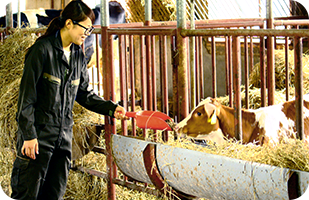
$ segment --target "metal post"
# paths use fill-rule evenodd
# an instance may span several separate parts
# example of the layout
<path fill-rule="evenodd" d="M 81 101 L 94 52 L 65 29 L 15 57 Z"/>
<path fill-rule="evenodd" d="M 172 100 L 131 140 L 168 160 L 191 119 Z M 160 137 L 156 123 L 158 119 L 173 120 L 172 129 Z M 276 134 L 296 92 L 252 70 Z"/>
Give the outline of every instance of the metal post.
<path fill-rule="evenodd" d="M 21 17 L 20 4 L 20 0 L 18 0 L 18 7 L 17 20 L 17 27 L 20 28 L 21 28 Z"/>
<path fill-rule="evenodd" d="M 233 44 L 233 77 L 234 97 L 234 103 L 233 105 L 235 113 L 234 121 L 235 133 L 235 138 L 238 140 L 242 141 L 242 134 L 241 107 L 241 96 L 240 92 L 241 78 L 241 68 L 240 49 L 240 40 L 238 36 L 233 36 L 232 40 Z"/>
<path fill-rule="evenodd" d="M 189 38 L 190 48 L 190 82 L 191 92 L 190 96 L 191 105 L 190 103 L 191 111 L 196 105 L 196 77 L 195 58 L 195 38 L 194 36 Z M 191 14 L 190 21 L 190 29 L 193 30 L 195 29 L 194 17 L 195 5 L 195 0 L 191 0 L 190 6 L 190 16 Z"/>
<path fill-rule="evenodd" d="M 178 13 L 177 18 L 177 47 L 179 56 L 178 75 L 178 88 L 179 100 L 178 98 L 180 113 L 180 120 L 184 119 L 189 113 L 188 98 L 188 80 L 187 73 L 188 75 L 187 62 L 187 57 L 186 38 L 182 37 L 181 32 L 181 30 L 186 28 L 186 4 L 185 0 L 181 0 L 177 1 L 177 9 Z"/>
<path fill-rule="evenodd" d="M 267 88 L 268 86 L 268 105 L 273 105 L 274 103 L 275 95 L 274 97 L 275 89 L 275 78 L 274 65 L 275 61 L 274 54 L 274 37 L 272 36 L 268 36 L 267 43 L 267 73 L 268 77 L 267 78 L 268 82 Z M 273 14 L 272 9 L 273 1 L 271 0 L 267 0 L 267 29 L 272 29 L 274 28 L 273 23 Z"/>
<path fill-rule="evenodd" d="M 106 100 L 110 100 L 112 98 L 111 93 L 113 93 L 111 90 L 111 83 L 112 85 L 111 78 L 111 68 L 110 70 L 111 62 L 110 57 L 111 55 L 109 42 L 110 37 L 107 32 L 109 25 L 109 0 L 101 0 L 100 11 L 101 9 L 101 27 L 102 51 L 103 67 L 104 97 Z M 106 116 L 105 119 L 105 135 L 106 153 L 107 151 L 106 160 L 106 168 L 108 177 L 107 181 L 108 199 L 111 200 L 116 200 L 115 184 L 113 182 L 114 177 L 115 179 L 117 169 L 112 156 L 112 150 L 110 145 L 111 143 L 111 137 L 112 131 L 111 118 Z"/>
<path fill-rule="evenodd" d="M 145 23 L 150 23 L 152 19 L 152 0 L 145 0 Z"/>
<path fill-rule="evenodd" d="M 12 7 L 12 2 L 10 2 L 10 3 L 6 5 L 6 28 L 12 28 L 13 26 L 13 22 Z"/>
<path fill-rule="evenodd" d="M 304 139 L 304 133 L 303 104 L 303 89 L 302 60 L 302 39 L 299 37 L 294 37 L 294 52 L 295 82 L 295 89 L 296 119 L 296 124 L 297 138 L 301 140 Z"/>

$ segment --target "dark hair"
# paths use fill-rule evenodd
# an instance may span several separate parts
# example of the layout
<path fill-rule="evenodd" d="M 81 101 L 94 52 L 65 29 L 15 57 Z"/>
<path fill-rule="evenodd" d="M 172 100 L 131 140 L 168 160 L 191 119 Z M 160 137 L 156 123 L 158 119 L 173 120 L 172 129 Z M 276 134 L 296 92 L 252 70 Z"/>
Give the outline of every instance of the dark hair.
<path fill-rule="evenodd" d="M 65 23 L 67 19 L 71 19 L 73 21 L 80 22 L 86 20 L 88 16 L 92 22 L 93 24 L 95 20 L 95 15 L 91 8 L 88 7 L 85 3 L 80 0 L 73 0 L 62 10 L 59 17 L 56 17 L 50 22 L 46 31 L 42 36 L 37 39 L 39 39 L 47 37 L 47 36 L 55 34 L 57 31 L 64 27 Z"/>

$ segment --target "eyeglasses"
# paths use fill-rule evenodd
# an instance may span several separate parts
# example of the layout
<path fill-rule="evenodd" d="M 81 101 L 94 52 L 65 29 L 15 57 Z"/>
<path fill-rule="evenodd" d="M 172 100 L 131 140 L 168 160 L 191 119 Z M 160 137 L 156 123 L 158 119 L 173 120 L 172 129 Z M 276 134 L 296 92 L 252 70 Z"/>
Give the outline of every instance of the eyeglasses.
<path fill-rule="evenodd" d="M 89 35 L 93 32 L 94 28 L 92 25 L 90 28 L 87 28 L 84 26 L 75 21 L 72 20 L 73 24 L 75 24 L 85 29 L 85 30 L 84 34 L 87 35 Z"/>

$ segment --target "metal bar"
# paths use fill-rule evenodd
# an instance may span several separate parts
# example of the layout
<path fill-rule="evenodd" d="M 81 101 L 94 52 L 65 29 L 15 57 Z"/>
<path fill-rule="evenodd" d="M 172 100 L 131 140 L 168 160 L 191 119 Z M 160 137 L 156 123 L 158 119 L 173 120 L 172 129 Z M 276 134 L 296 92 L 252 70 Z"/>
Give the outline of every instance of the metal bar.
<path fill-rule="evenodd" d="M 234 102 L 233 106 L 235 111 L 234 123 L 235 129 L 235 138 L 240 141 L 242 141 L 242 130 L 241 111 L 241 96 L 240 92 L 241 78 L 241 68 L 240 49 L 240 41 L 239 37 L 234 36 L 233 39 L 233 78 L 234 98 Z"/>
<path fill-rule="evenodd" d="M 196 71 L 195 61 L 196 63 L 195 50 L 195 38 L 194 36 L 189 38 L 189 57 L 190 75 L 190 108 L 191 110 L 195 107 L 197 102 L 196 99 L 196 77 L 197 72 Z M 190 28 L 191 30 L 195 29 L 194 11 L 195 9 L 195 0 L 190 0 Z"/>
<path fill-rule="evenodd" d="M 146 37 L 145 35 L 146 41 L 145 40 L 146 44 L 145 48 L 146 52 L 146 79 L 147 87 L 146 85 L 147 95 L 147 110 L 152 110 L 153 105 L 152 98 L 153 100 L 152 89 L 153 91 L 152 84 L 152 79 L 151 75 L 152 75 L 151 71 L 152 67 L 151 54 L 151 36 L 147 35 Z"/>
<path fill-rule="evenodd" d="M 95 34 L 95 40 L 96 44 L 95 42 L 96 48 L 96 62 L 97 72 L 98 88 L 98 95 L 101 96 L 100 85 L 101 82 L 100 77 L 100 63 L 99 52 L 100 54 L 99 49 L 99 35 L 97 34 Z"/>
<path fill-rule="evenodd" d="M 225 75 L 226 89 L 225 87 L 226 91 L 226 94 L 229 95 L 230 95 L 229 84 L 229 75 L 230 77 L 229 72 L 230 72 L 229 69 L 229 37 L 227 36 L 225 36 L 225 69 L 226 77 Z"/>
<path fill-rule="evenodd" d="M 232 38 L 231 36 L 227 38 L 229 38 L 229 46 L 228 44 L 229 51 L 228 49 L 229 56 L 228 54 L 229 60 L 228 59 L 229 63 L 229 66 L 228 64 L 229 70 L 228 68 L 229 74 L 229 78 L 228 82 L 229 80 L 228 86 L 229 84 L 229 104 L 231 108 L 233 105 L 233 77 L 232 73 L 233 69 L 233 64 L 232 66 L 233 59 L 232 42 Z"/>
<path fill-rule="evenodd" d="M 251 35 L 250 40 L 250 67 L 249 72 L 252 72 L 254 65 L 254 47 L 253 42 L 253 38 Z"/>
<path fill-rule="evenodd" d="M 136 184 L 125 181 L 118 179 L 114 179 L 113 182 L 114 183 L 118 185 L 126 187 L 132 190 L 134 190 L 142 192 L 156 196 L 160 196 L 161 194 L 158 190 L 148 187 L 140 186 Z"/>
<path fill-rule="evenodd" d="M 152 104 L 153 104 L 151 108 L 153 109 L 151 110 L 157 110 L 157 95 L 156 78 L 156 59 L 154 58 L 156 58 L 155 54 L 156 56 L 155 40 L 155 36 L 151 36 L 151 67 L 152 65 L 151 72 L 151 81 L 152 89 Z"/>
<path fill-rule="evenodd" d="M 266 74 L 265 65 L 266 67 L 265 60 L 265 41 L 263 36 L 261 36 L 260 39 L 260 75 L 261 79 L 260 83 L 261 93 L 261 107 L 265 107 L 266 105 Z"/>
<path fill-rule="evenodd" d="M 290 94 L 289 84 L 290 80 L 289 79 L 289 37 L 285 37 L 285 63 L 286 75 L 285 79 L 286 83 L 286 101 L 289 101 L 289 92 Z M 287 29 L 287 25 L 285 28 Z"/>
<path fill-rule="evenodd" d="M 196 91 L 195 102 L 195 106 L 197 105 L 196 103 L 198 103 L 201 99 L 201 88 L 200 90 L 201 86 L 200 73 L 200 49 L 201 51 L 200 47 L 199 40 L 200 37 L 195 37 L 195 47 L 196 51 L 195 54 L 196 60 L 195 64 L 196 80 L 195 85 Z"/>
<path fill-rule="evenodd" d="M 309 32 L 305 29 L 292 29 L 288 30 L 276 29 L 216 29 L 208 30 L 204 29 L 198 30 L 192 30 L 184 29 L 182 30 L 181 31 L 181 36 L 183 37 L 196 36 L 284 36 L 295 37 L 293 36 L 309 37 Z"/>
<path fill-rule="evenodd" d="M 120 99 L 123 103 L 123 107 L 127 110 L 128 110 L 127 95 L 127 79 L 125 55 L 126 53 L 126 47 L 124 39 L 125 36 L 123 35 L 119 35 L 118 39 L 119 57 L 120 79 L 120 92 L 121 94 Z M 122 120 L 121 125 L 122 123 L 122 134 L 124 135 L 128 135 L 128 129 L 126 120 Z"/>
<path fill-rule="evenodd" d="M 248 38 L 246 35 L 244 38 L 244 65 L 245 81 L 245 108 L 248 109 L 249 107 L 249 63 L 248 46 Z"/>
<path fill-rule="evenodd" d="M 274 37 L 276 36 L 268 36 L 267 39 L 267 78 L 268 98 L 268 105 L 272 105 L 274 104 L 275 96 L 274 98 L 275 88 L 275 78 L 274 61 L 275 63 L 274 54 Z M 273 0 L 267 0 L 266 8 L 267 12 L 267 18 L 266 22 L 267 26 L 267 29 L 272 29 L 274 28 L 273 21 L 273 9 L 272 11 L 273 5 Z"/>
<path fill-rule="evenodd" d="M 302 50 L 303 52 L 302 43 L 302 38 L 298 37 L 294 37 L 294 64 L 295 70 L 294 68 L 295 74 L 295 94 L 296 114 L 296 126 L 297 138 L 301 140 L 305 138 L 304 135 L 304 125 L 303 106 L 304 102 L 303 101 L 303 79 L 302 70 L 303 72 L 302 65 Z"/>
<path fill-rule="evenodd" d="M 133 41 L 133 37 L 131 34 L 129 37 L 129 69 L 131 77 L 130 81 L 131 87 L 131 107 L 132 111 L 135 111 L 135 81 L 134 58 Z M 132 132 L 133 136 L 136 136 L 136 126 L 135 119 L 132 118 Z M 142 62 L 141 63 L 142 65 Z"/>
<path fill-rule="evenodd" d="M 211 38 L 211 49 L 212 65 L 212 80 L 213 94 L 213 98 L 216 98 L 217 96 L 217 81 L 216 77 L 217 79 L 216 64 L 216 49 L 215 38 L 213 35 Z"/>
<path fill-rule="evenodd" d="M 203 56 L 203 37 L 199 36 L 201 37 L 197 37 L 199 38 L 199 60 L 200 66 L 199 64 L 199 69 L 200 77 L 199 75 L 200 82 L 199 86 L 200 88 L 200 97 L 199 102 L 200 100 L 205 98 L 204 93 L 204 73 Z"/>
<path fill-rule="evenodd" d="M 189 109 L 188 86 L 188 80 L 187 76 L 188 72 L 187 67 L 187 56 L 186 51 L 187 53 L 186 42 L 186 38 L 183 38 L 181 34 L 180 35 L 181 31 L 185 29 L 186 21 L 185 13 L 186 13 L 185 1 L 183 0 L 179 0 L 181 1 L 177 1 L 177 8 L 178 12 L 177 19 L 177 47 L 179 55 L 178 76 L 178 89 L 179 99 L 178 99 L 180 111 L 180 120 L 184 119 L 189 113 Z"/>
<path fill-rule="evenodd" d="M 145 36 L 140 36 L 140 50 L 141 54 L 140 59 L 141 73 L 141 77 L 142 95 L 142 109 L 147 110 L 147 82 L 146 75 L 145 56 L 145 46 L 144 39 L 145 41 Z"/>
<path fill-rule="evenodd" d="M 12 6 L 12 2 L 10 2 L 10 3 L 6 5 L 6 29 L 13 28 L 13 21 Z"/>

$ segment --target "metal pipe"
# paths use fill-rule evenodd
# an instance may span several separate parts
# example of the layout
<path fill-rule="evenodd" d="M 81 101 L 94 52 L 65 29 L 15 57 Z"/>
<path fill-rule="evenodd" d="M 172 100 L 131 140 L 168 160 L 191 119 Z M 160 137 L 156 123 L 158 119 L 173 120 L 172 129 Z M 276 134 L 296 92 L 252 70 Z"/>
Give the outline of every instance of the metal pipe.
<path fill-rule="evenodd" d="M 304 29 L 297 29 L 299 30 L 293 29 L 288 30 L 276 29 L 248 29 L 250 30 L 242 29 L 226 29 L 198 30 L 197 29 L 193 30 L 184 29 L 180 32 L 182 37 L 197 36 L 287 36 L 292 37 L 296 36 L 309 37 L 309 33 L 308 30 Z"/>
<path fill-rule="evenodd" d="M 294 68 L 295 78 L 295 89 L 296 119 L 296 126 L 297 138 L 301 140 L 305 138 L 304 135 L 304 125 L 303 106 L 304 102 L 303 101 L 303 77 L 302 70 L 303 72 L 302 65 L 302 50 L 303 52 L 302 43 L 302 38 L 298 37 L 294 37 L 294 64 L 295 70 Z"/>
<path fill-rule="evenodd" d="M 211 38 L 211 50 L 212 66 L 212 82 L 213 94 L 213 98 L 216 98 L 217 96 L 217 80 L 216 63 L 216 49 L 215 38 L 213 35 Z"/>
<path fill-rule="evenodd" d="M 147 22 L 148 26 L 151 22 L 152 18 L 152 0 L 145 0 L 145 25 Z"/>
<path fill-rule="evenodd" d="M 274 65 L 275 61 L 274 52 L 274 36 L 268 36 L 267 41 L 267 78 L 268 98 L 268 105 L 272 105 L 274 104 L 275 96 L 275 72 Z M 273 10 L 272 12 L 273 1 L 271 0 L 267 0 L 267 29 L 272 29 L 274 28 L 273 21 Z"/>
<path fill-rule="evenodd" d="M 180 111 L 180 120 L 184 119 L 189 113 L 189 107 L 188 100 L 189 102 L 188 93 L 188 80 L 187 73 L 188 75 L 187 62 L 187 56 L 186 51 L 187 53 L 186 42 L 186 38 L 182 37 L 181 32 L 183 30 L 186 28 L 186 18 L 185 14 L 186 14 L 185 0 L 181 0 L 177 1 L 177 8 L 178 12 L 177 19 L 177 47 L 179 55 L 178 76 L 178 89 L 179 99 L 178 99 Z"/>
<path fill-rule="evenodd" d="M 13 21 L 12 6 L 12 2 L 10 2 L 10 3 L 6 5 L 6 29 L 13 28 Z"/>
<path fill-rule="evenodd" d="M 131 77 L 130 83 L 131 85 L 131 107 L 132 111 L 135 111 L 135 101 L 136 97 L 135 90 L 135 75 L 134 64 L 133 43 L 133 37 L 131 34 L 129 37 L 129 69 Z M 132 118 L 132 128 L 133 136 L 136 136 L 136 126 L 135 119 Z M 141 50 L 142 52 L 142 49 Z M 143 99 L 142 100 L 143 102 Z"/>
<path fill-rule="evenodd" d="M 190 49 L 189 47 L 190 54 L 189 58 L 190 68 L 190 85 L 191 89 L 190 96 L 190 109 L 192 110 L 196 105 L 196 77 L 195 58 L 195 38 L 194 36 L 189 38 L 189 43 Z M 190 28 L 191 30 L 195 29 L 194 15 L 195 7 L 195 0 L 190 0 Z"/>
<path fill-rule="evenodd" d="M 248 46 L 248 38 L 246 35 L 244 38 L 244 66 L 245 82 L 245 108 L 248 109 L 249 107 L 249 63 Z"/>
<path fill-rule="evenodd" d="M 235 114 L 234 120 L 235 134 L 235 138 L 240 141 L 242 141 L 242 129 L 241 100 L 240 88 L 241 82 L 241 67 L 240 48 L 240 41 L 239 37 L 235 36 L 232 38 L 233 46 L 233 75 L 234 101 L 233 107 L 234 107 Z"/>
<path fill-rule="evenodd" d="M 285 78 L 286 84 L 285 83 L 286 87 L 286 101 L 289 101 L 289 95 L 290 91 L 289 86 L 290 81 L 289 72 L 290 71 L 289 68 L 289 37 L 285 37 L 285 64 L 286 74 Z"/>
<path fill-rule="evenodd" d="M 126 59 L 125 55 L 126 53 L 126 46 L 124 42 L 124 35 L 119 35 L 118 39 L 119 57 L 120 83 L 120 95 L 121 93 L 120 99 L 123 103 L 123 107 L 127 110 L 128 110 L 127 95 L 127 77 L 126 62 L 125 58 Z M 128 135 L 128 129 L 126 120 L 122 120 L 122 134 L 124 135 Z"/>
<path fill-rule="evenodd" d="M 18 6 L 17 19 L 17 27 L 20 28 L 21 28 L 21 15 L 20 4 L 20 0 L 18 0 Z"/>

